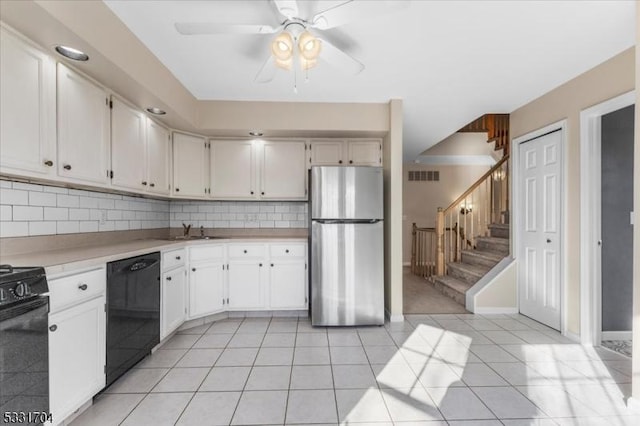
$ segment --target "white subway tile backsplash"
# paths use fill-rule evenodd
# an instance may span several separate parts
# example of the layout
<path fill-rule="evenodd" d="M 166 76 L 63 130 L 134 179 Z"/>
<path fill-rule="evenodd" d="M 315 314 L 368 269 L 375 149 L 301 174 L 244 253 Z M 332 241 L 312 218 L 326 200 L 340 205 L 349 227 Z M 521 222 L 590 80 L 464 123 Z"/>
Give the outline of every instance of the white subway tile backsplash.
<path fill-rule="evenodd" d="M 307 202 L 267 202 L 249 201 L 245 202 L 161 200 L 153 200 L 136 197 L 46 186 L 0 180 L 0 237 L 11 237 L 105 231 L 181 227 L 182 223 L 190 224 L 195 228 L 202 226 L 208 228 L 286 228 L 307 227 Z"/>
<path fill-rule="evenodd" d="M 57 197 L 57 206 L 60 207 L 79 207 L 79 197 L 74 195 L 70 195 L 58 194 Z"/>
<path fill-rule="evenodd" d="M 39 221 L 35 222 L 29 222 L 29 236 L 42 235 L 49 235 L 56 234 L 57 230 L 57 222 L 53 221 Z"/>
<path fill-rule="evenodd" d="M 44 220 L 53 221 L 65 221 L 69 219 L 68 214 L 68 208 L 44 207 Z"/>
<path fill-rule="evenodd" d="M 19 206 L 13 206 L 13 221 L 43 221 L 43 207 Z"/>
<path fill-rule="evenodd" d="M 0 204 L 7 205 L 28 205 L 28 192 L 26 191 L 12 189 L 6 188 L 0 188 Z"/>
<path fill-rule="evenodd" d="M 0 205 L 0 221 L 11 221 L 12 219 L 12 206 L 6 205 Z M 4 182 L 2 181 L 0 181 L 0 182 Z"/>
<path fill-rule="evenodd" d="M 34 206 L 56 206 L 57 200 L 56 194 L 39 191 L 29 191 L 29 205 Z"/>
<path fill-rule="evenodd" d="M 28 234 L 29 222 L 20 222 L 13 221 L 9 222 L 0 222 L 0 238 L 8 237 L 12 237 L 27 236 Z"/>

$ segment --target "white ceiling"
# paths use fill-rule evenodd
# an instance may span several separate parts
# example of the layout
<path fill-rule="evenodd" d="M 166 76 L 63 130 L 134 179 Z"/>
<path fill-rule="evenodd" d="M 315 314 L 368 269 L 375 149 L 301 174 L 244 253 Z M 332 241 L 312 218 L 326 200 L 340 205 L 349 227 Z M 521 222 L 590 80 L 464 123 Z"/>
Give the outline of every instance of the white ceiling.
<path fill-rule="evenodd" d="M 392 98 L 404 99 L 404 150 L 406 159 L 412 159 L 425 149 L 443 139 L 470 121 L 487 112 L 509 112 L 635 44 L 635 1 L 407 1 L 406 7 L 381 15 L 356 21 L 324 33 L 325 38 L 366 64 L 366 69 L 358 75 L 351 76 L 322 63 L 310 72 L 308 82 L 299 84 L 298 93 L 294 93 L 292 73 L 280 70 L 272 82 L 265 84 L 255 83 L 254 78 L 269 53 L 270 35 L 222 35 L 182 36 L 174 28 L 174 22 L 252 23 L 278 25 L 280 20 L 272 3 L 266 0 L 232 1 L 121 1 L 105 0 L 106 4 L 185 86 L 197 98 L 203 100 L 243 100 L 321 102 L 385 102 Z M 300 1 L 300 14 L 305 18 L 344 1 Z M 366 12 L 370 1 L 357 0 Z"/>

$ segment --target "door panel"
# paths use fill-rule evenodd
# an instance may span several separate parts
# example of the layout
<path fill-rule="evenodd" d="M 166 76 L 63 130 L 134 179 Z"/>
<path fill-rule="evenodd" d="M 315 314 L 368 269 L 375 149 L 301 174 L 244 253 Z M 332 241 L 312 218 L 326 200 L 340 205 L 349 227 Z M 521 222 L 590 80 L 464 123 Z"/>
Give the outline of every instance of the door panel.
<path fill-rule="evenodd" d="M 312 186 L 312 210 L 311 214 L 313 219 L 383 219 L 383 183 L 382 168 L 374 167 L 328 167 L 313 167 L 311 172 Z"/>
<path fill-rule="evenodd" d="M 347 145 L 349 165 L 360 165 L 381 166 L 381 142 L 378 140 L 372 140 L 370 141 L 348 141 Z"/>
<path fill-rule="evenodd" d="M 518 260 L 518 275 L 520 312 L 555 329 L 560 330 L 561 298 L 561 273 L 560 266 L 561 232 L 560 220 L 561 216 L 561 144 L 562 136 L 561 131 L 557 131 L 520 144 L 519 163 L 523 166 L 517 184 L 521 197 L 519 209 L 523 218 L 519 225 Z"/>
<path fill-rule="evenodd" d="M 190 273 L 189 299 L 190 307 L 189 314 L 192 318 L 207 314 L 221 311 L 223 307 L 224 289 L 224 276 L 223 265 L 221 262 L 192 266 Z"/>
<path fill-rule="evenodd" d="M 205 142 L 204 138 L 178 133 L 174 133 L 173 146 L 173 164 L 174 196 L 195 197 L 201 198 L 205 196 L 205 163 L 209 163 L 206 157 Z"/>
<path fill-rule="evenodd" d="M 211 194 L 213 198 L 224 199 L 254 199 L 258 197 L 254 189 L 255 175 L 255 163 L 253 142 L 240 140 L 234 141 L 221 141 L 213 140 L 211 143 Z"/>
<path fill-rule="evenodd" d="M 147 119 L 147 180 L 149 184 L 148 188 L 149 192 L 161 194 L 169 194 L 170 190 L 169 185 L 170 155 L 170 135 L 167 129 L 157 124 L 151 120 Z"/>
<path fill-rule="evenodd" d="M 314 221 L 312 225 L 312 249 L 311 260 L 312 286 L 312 321 L 314 325 L 349 325 L 382 324 L 384 320 L 383 238 L 383 222 L 369 224 L 325 224 Z"/>
<path fill-rule="evenodd" d="M 276 263 L 270 265 L 269 285 L 270 299 L 270 309 L 306 309 L 306 270 L 304 262 L 290 263 Z"/>
<path fill-rule="evenodd" d="M 306 181 L 307 174 L 306 159 L 306 150 L 304 141 L 269 141 L 264 143 L 262 148 L 261 199 L 306 199 L 307 190 Z"/>
<path fill-rule="evenodd" d="M 113 106 L 111 112 L 111 147 L 113 176 L 112 185 L 140 191 L 149 187 L 146 178 L 146 165 L 145 158 L 146 154 L 145 127 L 145 116 L 139 111 L 130 107 L 116 98 L 112 98 Z"/>
<path fill-rule="evenodd" d="M 228 283 L 229 307 L 232 309 L 251 309 L 260 308 L 264 306 L 262 292 L 261 277 L 262 263 L 256 262 L 229 262 Z"/>
<path fill-rule="evenodd" d="M 328 140 L 324 141 L 318 140 L 313 140 L 311 143 L 311 166 L 318 165 L 318 166 L 327 165 L 338 165 L 343 163 L 343 153 L 345 142 L 341 140 Z"/>

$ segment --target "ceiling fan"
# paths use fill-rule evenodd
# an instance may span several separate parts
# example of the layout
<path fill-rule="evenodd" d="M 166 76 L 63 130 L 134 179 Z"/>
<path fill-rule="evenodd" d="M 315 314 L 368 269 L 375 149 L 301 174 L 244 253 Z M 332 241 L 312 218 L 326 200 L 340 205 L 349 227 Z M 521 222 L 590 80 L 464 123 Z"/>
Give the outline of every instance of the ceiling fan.
<path fill-rule="evenodd" d="M 256 82 L 265 83 L 274 79 L 276 69 L 295 70 L 295 62 L 299 63 L 301 69 L 305 72 L 317 65 L 318 58 L 350 74 L 358 74 L 365 68 L 363 64 L 322 37 L 313 33 L 317 31 L 322 32 L 345 24 L 353 20 L 380 14 L 389 11 L 389 3 L 396 7 L 405 1 L 388 2 L 384 1 L 366 2 L 358 2 L 350 0 L 316 14 L 308 19 L 302 18 L 299 11 L 297 0 L 272 0 L 279 14 L 284 19 L 279 26 L 247 24 L 233 24 L 206 22 L 175 23 L 176 30 L 182 35 L 239 34 L 262 34 L 266 35 L 277 34 L 272 40 L 270 46 L 270 54 L 255 77 Z"/>

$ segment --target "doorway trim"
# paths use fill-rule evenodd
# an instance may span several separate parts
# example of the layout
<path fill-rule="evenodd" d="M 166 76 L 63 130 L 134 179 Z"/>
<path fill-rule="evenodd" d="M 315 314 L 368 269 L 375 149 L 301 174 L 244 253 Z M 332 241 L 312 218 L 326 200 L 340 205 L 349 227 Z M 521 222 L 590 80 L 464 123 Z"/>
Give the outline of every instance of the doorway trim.
<path fill-rule="evenodd" d="M 580 265 L 580 309 L 581 313 L 580 324 L 580 339 L 582 344 L 586 345 L 599 346 L 602 337 L 601 294 L 602 289 L 601 276 L 601 161 L 601 116 L 635 104 L 636 100 L 635 90 L 628 92 L 583 110 L 580 113 Z"/>
<path fill-rule="evenodd" d="M 566 255 L 566 240 L 567 226 L 566 222 L 567 200 L 566 193 L 567 171 L 566 145 L 567 137 L 567 119 L 563 119 L 513 139 L 511 148 L 512 156 L 511 181 L 512 188 L 511 192 L 512 196 L 512 245 L 511 250 L 516 261 L 516 267 L 520 267 L 520 261 L 517 257 L 518 252 L 520 219 L 523 215 L 521 204 L 521 197 L 515 186 L 520 179 L 521 167 L 519 163 L 520 144 L 557 130 L 561 131 L 560 152 L 562 160 L 560 164 L 560 190 L 562 202 L 560 204 L 560 222 L 562 229 L 560 233 L 560 283 L 561 287 L 560 292 L 560 331 L 562 335 L 568 336 L 566 316 L 567 316 L 567 307 L 566 284 L 567 280 Z M 520 284 L 516 279 L 516 295 L 518 306 L 518 311 L 520 310 L 519 301 Z"/>

